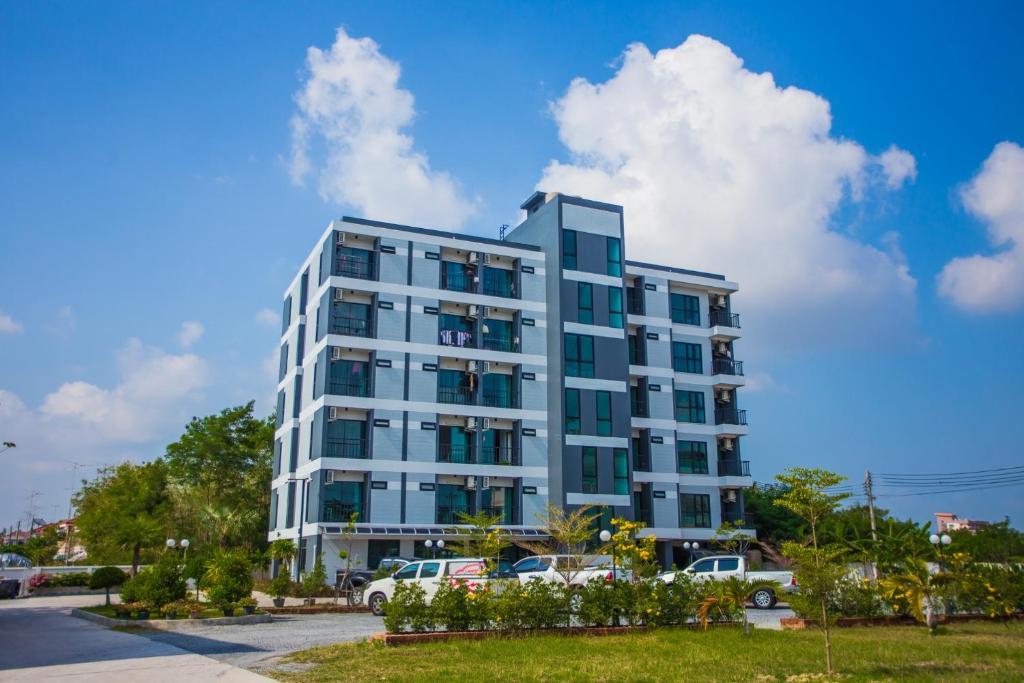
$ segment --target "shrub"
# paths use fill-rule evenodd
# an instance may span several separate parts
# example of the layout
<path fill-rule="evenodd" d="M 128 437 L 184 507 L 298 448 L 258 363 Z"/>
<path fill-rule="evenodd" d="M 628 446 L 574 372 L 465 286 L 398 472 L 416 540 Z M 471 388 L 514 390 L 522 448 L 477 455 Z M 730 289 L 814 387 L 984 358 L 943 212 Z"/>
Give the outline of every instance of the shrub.
<path fill-rule="evenodd" d="M 523 587 L 521 600 L 524 614 L 522 621 L 523 627 L 532 629 L 557 627 L 568 622 L 570 592 L 562 584 L 543 581 L 536 577 Z"/>
<path fill-rule="evenodd" d="M 424 589 L 418 583 L 399 582 L 390 601 L 388 602 L 384 618 L 384 625 L 388 633 L 399 633 L 409 630 L 420 632 L 432 630 L 435 626 L 433 611 L 427 604 Z"/>
<path fill-rule="evenodd" d="M 302 577 L 301 584 L 301 592 L 304 598 L 314 597 L 321 593 L 325 587 L 327 578 L 326 571 L 321 555 L 317 555 L 314 562 L 313 568 Z"/>
<path fill-rule="evenodd" d="M 181 572 L 181 568 L 176 559 L 171 553 L 164 553 L 156 563 L 144 570 L 124 584 L 122 591 L 122 601 L 142 600 L 149 603 L 158 608 L 164 605 L 186 597 L 187 587 Z M 123 595 L 125 590 L 129 591 L 128 596 Z"/>
<path fill-rule="evenodd" d="M 577 616 L 581 624 L 588 626 L 605 626 L 610 623 L 615 609 L 615 597 L 612 593 L 611 585 L 600 578 L 594 578 L 576 590 L 578 601 Z"/>
<path fill-rule="evenodd" d="M 50 586 L 53 577 L 50 574 L 40 573 L 29 578 L 28 584 L 30 591 L 38 588 Z"/>
<path fill-rule="evenodd" d="M 633 582 L 618 581 L 612 586 L 613 601 L 617 608 L 620 618 L 620 624 L 633 626 L 650 623 L 656 623 L 660 607 L 654 599 L 654 586 L 649 581 Z"/>
<path fill-rule="evenodd" d="M 269 591 L 272 596 L 276 598 L 288 596 L 292 589 L 292 582 L 288 573 L 284 571 L 280 571 L 276 577 L 270 581 L 269 587 Z"/>
<path fill-rule="evenodd" d="M 253 588 L 252 567 L 247 557 L 238 551 L 220 551 L 211 560 L 200 584 L 206 592 L 210 602 L 223 609 L 227 609 L 243 598 L 250 596 Z"/>
<path fill-rule="evenodd" d="M 435 624 L 443 624 L 448 631 L 462 631 L 469 630 L 471 621 L 469 610 L 469 584 L 465 581 L 450 580 L 441 582 L 438 589 L 430 603 L 430 610 Z"/>
<path fill-rule="evenodd" d="M 843 617 L 879 617 L 886 613 L 886 608 L 877 585 L 866 579 L 858 579 L 849 575 L 838 583 L 836 592 L 830 600 L 829 611 Z"/>
<path fill-rule="evenodd" d="M 656 625 L 672 625 L 689 623 L 696 615 L 696 608 L 698 592 L 698 587 L 692 579 L 687 575 L 681 573 L 676 575 L 673 583 L 667 584 L 661 581 L 655 581 L 651 597 L 657 607 L 647 622 Z"/>
<path fill-rule="evenodd" d="M 106 601 L 106 605 L 110 605 L 110 588 L 124 584 L 127 579 L 127 574 L 118 567 L 110 566 L 107 566 L 99 568 L 93 572 L 89 579 L 89 587 L 94 590 L 101 589 L 105 589 Z"/>

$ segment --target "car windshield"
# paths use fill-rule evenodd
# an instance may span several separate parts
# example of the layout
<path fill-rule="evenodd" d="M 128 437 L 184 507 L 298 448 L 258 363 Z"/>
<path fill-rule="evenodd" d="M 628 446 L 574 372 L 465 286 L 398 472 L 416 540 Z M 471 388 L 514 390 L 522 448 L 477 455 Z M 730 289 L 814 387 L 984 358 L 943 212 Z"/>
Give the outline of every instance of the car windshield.
<path fill-rule="evenodd" d="M 408 564 L 393 575 L 393 579 L 400 580 L 415 578 L 420 565 L 418 564 Z"/>

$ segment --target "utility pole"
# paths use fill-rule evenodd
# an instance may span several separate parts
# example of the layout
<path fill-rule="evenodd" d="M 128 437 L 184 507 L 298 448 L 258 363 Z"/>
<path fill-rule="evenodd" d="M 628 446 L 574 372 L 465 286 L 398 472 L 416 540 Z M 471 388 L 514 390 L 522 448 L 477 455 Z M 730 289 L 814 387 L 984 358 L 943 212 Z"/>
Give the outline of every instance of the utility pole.
<path fill-rule="evenodd" d="M 869 470 L 865 470 L 865 488 L 868 507 L 871 532 L 873 544 L 877 544 L 877 533 L 872 484 L 872 477 Z M 871 563 L 872 569 L 872 575 L 875 580 L 878 578 L 877 569 L 873 563 Z"/>

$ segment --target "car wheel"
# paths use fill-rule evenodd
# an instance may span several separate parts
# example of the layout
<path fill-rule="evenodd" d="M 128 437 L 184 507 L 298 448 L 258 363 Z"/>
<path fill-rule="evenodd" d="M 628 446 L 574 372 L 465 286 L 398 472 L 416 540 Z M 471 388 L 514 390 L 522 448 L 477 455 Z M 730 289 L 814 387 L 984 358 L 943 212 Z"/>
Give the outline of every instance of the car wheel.
<path fill-rule="evenodd" d="M 753 593 L 751 600 L 756 609 L 769 609 L 775 606 L 777 600 L 774 592 L 769 589 L 759 589 Z"/>
<path fill-rule="evenodd" d="M 578 613 L 579 611 L 582 599 L 578 591 L 579 590 L 573 590 L 570 596 L 569 601 L 570 612 L 574 614 Z"/>
<path fill-rule="evenodd" d="M 387 600 L 384 594 L 380 593 L 373 593 L 370 597 L 367 603 L 372 613 L 376 616 L 383 616 Z"/>
<path fill-rule="evenodd" d="M 348 604 L 351 606 L 358 606 L 363 604 L 363 591 L 362 587 L 358 588 L 354 588 L 349 592 L 348 597 Z"/>

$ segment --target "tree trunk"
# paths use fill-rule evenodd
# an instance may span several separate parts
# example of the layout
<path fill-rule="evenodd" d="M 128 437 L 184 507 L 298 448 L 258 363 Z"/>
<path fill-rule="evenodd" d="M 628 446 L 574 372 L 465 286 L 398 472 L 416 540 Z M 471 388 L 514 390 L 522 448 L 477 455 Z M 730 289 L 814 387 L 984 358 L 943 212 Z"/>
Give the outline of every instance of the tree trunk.
<path fill-rule="evenodd" d="M 108 586 L 105 590 L 106 598 L 106 606 L 110 607 L 110 589 Z"/>
<path fill-rule="evenodd" d="M 824 645 L 826 661 L 827 673 L 831 677 L 833 673 L 833 668 L 831 651 L 830 646 L 830 635 L 829 626 L 827 620 L 827 610 L 825 600 L 821 601 L 821 625 L 824 638 Z"/>
<path fill-rule="evenodd" d="M 132 570 L 132 574 L 133 576 L 138 574 L 138 568 L 140 563 L 141 549 L 141 543 L 136 543 L 133 549 Z"/>

